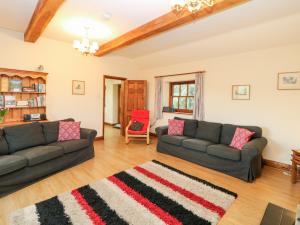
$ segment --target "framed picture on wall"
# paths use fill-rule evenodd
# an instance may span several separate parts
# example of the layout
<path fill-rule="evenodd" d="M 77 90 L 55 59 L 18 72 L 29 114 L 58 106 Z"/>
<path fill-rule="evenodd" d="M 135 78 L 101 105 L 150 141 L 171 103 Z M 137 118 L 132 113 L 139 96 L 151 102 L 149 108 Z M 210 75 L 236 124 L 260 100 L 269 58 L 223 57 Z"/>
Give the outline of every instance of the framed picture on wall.
<path fill-rule="evenodd" d="M 278 76 L 277 89 L 280 90 L 300 90 L 300 71 L 296 72 L 289 72 L 279 73 Z"/>
<path fill-rule="evenodd" d="M 73 80 L 72 83 L 72 94 L 75 95 L 85 95 L 85 81 L 83 81 Z"/>
<path fill-rule="evenodd" d="M 250 85 L 232 85 L 232 100 L 250 100 Z"/>

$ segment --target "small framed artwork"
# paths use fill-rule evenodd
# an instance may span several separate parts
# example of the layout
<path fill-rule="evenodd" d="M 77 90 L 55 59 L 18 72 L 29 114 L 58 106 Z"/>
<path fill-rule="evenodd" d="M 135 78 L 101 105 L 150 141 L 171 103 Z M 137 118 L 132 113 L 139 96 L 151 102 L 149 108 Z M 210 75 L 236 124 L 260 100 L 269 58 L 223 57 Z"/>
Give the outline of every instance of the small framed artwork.
<path fill-rule="evenodd" d="M 85 81 L 83 81 L 73 80 L 72 83 L 72 94 L 75 95 L 85 95 Z"/>
<path fill-rule="evenodd" d="M 250 100 L 250 85 L 232 85 L 232 100 Z"/>
<path fill-rule="evenodd" d="M 278 76 L 277 89 L 280 90 L 300 90 L 300 71 L 296 72 L 289 72 L 279 73 Z"/>

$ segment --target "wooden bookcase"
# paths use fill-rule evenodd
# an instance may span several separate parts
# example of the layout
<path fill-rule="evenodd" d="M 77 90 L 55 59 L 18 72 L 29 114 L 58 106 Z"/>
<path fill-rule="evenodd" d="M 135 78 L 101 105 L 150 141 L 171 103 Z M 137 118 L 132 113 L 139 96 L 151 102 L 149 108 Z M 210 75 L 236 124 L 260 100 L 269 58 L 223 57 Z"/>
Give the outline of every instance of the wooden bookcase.
<path fill-rule="evenodd" d="M 42 72 L 30 71 L 12 69 L 0 68 L 0 95 L 5 96 L 15 96 L 17 101 L 24 100 L 28 100 L 42 95 L 46 96 L 46 92 L 15 92 L 11 91 L 8 86 L 8 91 L 3 91 L 2 86 L 2 79 L 6 79 L 10 80 L 12 79 L 17 80 L 21 80 L 22 84 L 22 87 L 30 87 L 34 84 L 46 84 L 47 73 Z M 9 109 L 9 113 L 5 116 L 4 123 L 0 123 L 0 127 L 18 124 L 27 123 L 23 121 L 23 115 L 26 114 L 42 113 L 46 113 L 46 106 L 37 106 L 35 107 L 25 106 L 23 107 L 14 107 Z"/>

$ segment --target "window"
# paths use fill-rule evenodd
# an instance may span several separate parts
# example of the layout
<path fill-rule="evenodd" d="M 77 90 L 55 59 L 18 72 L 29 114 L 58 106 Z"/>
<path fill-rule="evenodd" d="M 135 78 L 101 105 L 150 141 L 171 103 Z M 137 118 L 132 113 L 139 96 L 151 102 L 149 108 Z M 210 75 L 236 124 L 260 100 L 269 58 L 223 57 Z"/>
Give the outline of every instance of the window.
<path fill-rule="evenodd" d="M 176 112 L 192 113 L 193 111 L 194 104 L 195 86 L 195 81 L 185 81 L 181 82 L 174 82 L 170 83 L 169 105 L 169 107 L 174 108 Z"/>

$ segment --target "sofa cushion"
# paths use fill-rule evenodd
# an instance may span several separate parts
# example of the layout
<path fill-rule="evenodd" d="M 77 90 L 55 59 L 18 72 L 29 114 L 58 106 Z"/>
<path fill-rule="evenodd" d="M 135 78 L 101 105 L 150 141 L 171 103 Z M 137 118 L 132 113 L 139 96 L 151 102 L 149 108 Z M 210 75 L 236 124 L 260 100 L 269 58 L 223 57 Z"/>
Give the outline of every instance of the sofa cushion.
<path fill-rule="evenodd" d="M 235 161 L 239 161 L 241 158 L 241 151 L 225 145 L 221 144 L 217 145 L 211 145 L 207 147 L 207 153 L 210 155 L 216 156 L 225 159 L 227 159 Z"/>
<path fill-rule="evenodd" d="M 58 140 L 59 128 L 59 121 L 53 121 L 51 122 L 45 122 L 41 123 L 42 125 L 43 130 L 44 134 L 47 144 L 55 142 Z M 74 119 L 70 118 L 66 119 L 60 121 L 74 121 Z"/>
<path fill-rule="evenodd" d="M 198 121 L 193 119 L 186 119 L 178 117 L 176 117 L 173 119 L 180 120 L 184 120 L 184 128 L 183 135 L 189 137 L 195 137 L 195 136 L 197 129 Z"/>
<path fill-rule="evenodd" d="M 203 152 L 206 152 L 207 148 L 207 146 L 211 145 L 214 143 L 205 140 L 195 139 L 187 139 L 182 142 L 182 146 L 186 148 L 195 150 Z"/>
<path fill-rule="evenodd" d="M 182 120 L 169 119 L 168 122 L 168 135 L 175 136 L 183 136 L 184 125 L 184 121 Z"/>
<path fill-rule="evenodd" d="M 177 136 L 163 135 L 162 137 L 161 135 L 161 140 L 166 143 L 172 144 L 174 145 L 181 146 L 184 139 L 185 140 L 189 138 L 185 136 Z"/>
<path fill-rule="evenodd" d="M 46 142 L 47 144 L 55 142 L 59 139 L 58 138 L 59 122 L 58 121 L 54 121 L 52 122 L 48 122 L 42 123 L 43 131 L 45 136 Z"/>
<path fill-rule="evenodd" d="M 258 138 L 262 137 L 262 130 L 260 127 L 254 126 L 240 126 L 229 124 L 225 124 L 222 126 L 221 137 L 220 144 L 230 145 L 231 142 L 235 133 L 237 127 L 243 128 L 247 129 L 252 132 L 256 132 L 255 133 L 252 137 L 253 138 Z"/>
<path fill-rule="evenodd" d="M 30 148 L 20 151 L 14 153 L 13 155 L 22 156 L 26 158 L 29 166 L 33 166 L 44 162 L 58 157 L 64 155 L 63 148 L 59 146 L 38 146 L 36 147 Z"/>
<path fill-rule="evenodd" d="M 5 138 L 4 137 L 4 133 L 2 129 L 0 129 L 0 157 L 1 155 L 5 155 L 9 154 L 9 151 L 7 143 Z"/>
<path fill-rule="evenodd" d="M 64 153 L 69 153 L 74 152 L 80 150 L 89 146 L 89 143 L 87 139 L 80 139 L 78 140 L 73 140 L 61 142 L 57 142 L 49 144 L 49 146 L 59 146 L 63 148 Z"/>
<path fill-rule="evenodd" d="M 32 147 L 45 144 L 46 142 L 43 132 L 42 127 L 40 123 L 35 122 L 35 123 L 21 125 L 6 127 L 4 128 L 5 136 L 6 139 L 8 143 L 9 148 L 9 152 L 12 153 L 25 148 Z"/>
<path fill-rule="evenodd" d="M 65 121 L 59 121 L 59 128 L 58 141 L 76 140 L 79 140 L 80 138 L 80 126 L 81 122 Z"/>
<path fill-rule="evenodd" d="M 215 123 L 203 121 L 199 121 L 196 135 L 196 138 L 206 140 L 215 143 L 219 143 L 220 136 L 221 130 L 222 125 L 219 123 Z"/>
<path fill-rule="evenodd" d="M 24 157 L 15 155 L 7 155 L 5 156 L 0 156 L 0 176 L 20 169 L 26 166 L 27 165 L 27 161 Z"/>

